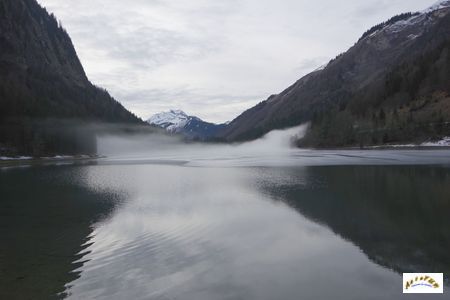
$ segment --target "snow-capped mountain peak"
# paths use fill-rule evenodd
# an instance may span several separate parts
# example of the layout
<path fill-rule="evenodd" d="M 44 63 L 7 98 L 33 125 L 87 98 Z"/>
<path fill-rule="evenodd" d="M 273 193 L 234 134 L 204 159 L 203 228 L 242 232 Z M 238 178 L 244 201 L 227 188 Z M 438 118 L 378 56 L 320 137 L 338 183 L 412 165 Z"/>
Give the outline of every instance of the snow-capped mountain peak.
<path fill-rule="evenodd" d="M 149 124 L 158 126 L 164 128 L 170 132 L 177 132 L 181 128 L 182 128 L 189 122 L 190 118 L 186 113 L 181 110 L 171 110 L 167 112 L 162 112 L 154 115 L 149 119 L 147 121 Z"/>
<path fill-rule="evenodd" d="M 182 115 L 187 116 L 187 115 L 184 111 L 177 109 L 173 110 L 171 110 L 168 112 L 174 114 L 178 115 Z"/>
<path fill-rule="evenodd" d="M 197 117 L 188 115 L 181 110 L 170 110 L 167 112 L 162 112 L 154 115 L 149 119 L 147 121 L 149 124 L 157 126 L 162 128 L 171 133 L 181 134 L 190 139 L 198 139 L 203 140 L 208 138 L 214 135 L 218 130 L 222 129 L 226 125 L 222 124 L 215 124 L 206 122 Z"/>

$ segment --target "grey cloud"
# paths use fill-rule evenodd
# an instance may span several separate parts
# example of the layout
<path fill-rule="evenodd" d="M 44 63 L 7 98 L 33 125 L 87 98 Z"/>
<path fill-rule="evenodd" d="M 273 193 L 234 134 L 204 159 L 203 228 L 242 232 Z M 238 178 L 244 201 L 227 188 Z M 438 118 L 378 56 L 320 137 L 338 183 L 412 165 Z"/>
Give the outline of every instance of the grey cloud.
<path fill-rule="evenodd" d="M 296 73 L 302 73 L 302 74 L 313 71 L 313 70 L 317 69 L 327 63 L 330 59 L 329 57 L 321 56 L 319 57 L 314 57 L 305 59 L 301 61 L 295 69 Z"/>
<path fill-rule="evenodd" d="M 365 2 L 357 6 L 355 10 L 355 16 L 359 17 L 364 16 L 370 16 L 378 14 L 384 10 L 388 5 L 389 7 L 389 2 L 387 1 L 379 0 L 381 1 L 377 1 Z"/>
<path fill-rule="evenodd" d="M 106 16 L 98 15 L 94 21 L 87 18 L 85 22 L 88 26 L 81 28 L 76 34 L 76 39 L 83 39 L 84 45 L 90 48 L 97 49 L 101 49 L 112 61 L 123 62 L 134 68 L 153 69 L 165 64 L 171 63 L 177 60 L 192 59 L 205 56 L 210 52 L 217 50 L 217 43 L 212 40 L 207 40 L 203 37 L 189 37 L 180 32 L 165 29 L 146 26 L 143 24 L 131 24 L 126 27 L 135 27 L 130 29 L 123 29 L 124 23 L 120 24 L 122 20 L 111 20 Z M 135 19 L 138 17 L 133 14 L 129 14 L 122 17 L 125 19 Z M 79 52 L 85 52 L 87 49 L 79 49 Z"/>
<path fill-rule="evenodd" d="M 213 94 L 200 90 L 184 87 L 175 88 L 166 90 L 162 89 L 150 89 L 137 91 L 129 93 L 126 89 L 117 93 L 121 99 L 125 99 L 129 106 L 133 108 L 137 111 L 148 109 L 148 105 L 151 104 L 152 109 L 148 114 L 142 113 L 143 118 L 146 119 L 155 113 L 175 108 L 184 110 L 188 113 L 196 115 L 210 121 L 215 120 L 214 115 L 212 120 L 207 115 L 221 114 L 223 120 L 231 120 L 236 116 L 236 112 L 232 109 L 237 108 L 243 110 L 251 105 L 256 101 L 260 101 L 268 97 L 264 95 L 236 95 L 224 93 Z"/>

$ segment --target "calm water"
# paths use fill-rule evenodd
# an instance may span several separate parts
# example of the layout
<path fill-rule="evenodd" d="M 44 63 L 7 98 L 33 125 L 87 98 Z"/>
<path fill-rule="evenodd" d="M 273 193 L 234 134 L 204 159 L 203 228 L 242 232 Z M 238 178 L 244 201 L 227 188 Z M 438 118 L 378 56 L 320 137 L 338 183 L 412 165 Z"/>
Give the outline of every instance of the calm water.
<path fill-rule="evenodd" d="M 450 299 L 450 286 L 445 286 L 446 294 L 433 297 L 403 297 L 401 272 L 450 272 L 450 157 L 448 151 L 341 151 L 337 152 L 295 151 L 283 158 L 243 156 L 239 157 L 203 158 L 174 157 L 169 154 L 164 158 L 145 160 L 139 157 L 113 158 L 86 165 L 53 165 L 0 169 L 0 234 L 0 299 L 205 299 Z"/>

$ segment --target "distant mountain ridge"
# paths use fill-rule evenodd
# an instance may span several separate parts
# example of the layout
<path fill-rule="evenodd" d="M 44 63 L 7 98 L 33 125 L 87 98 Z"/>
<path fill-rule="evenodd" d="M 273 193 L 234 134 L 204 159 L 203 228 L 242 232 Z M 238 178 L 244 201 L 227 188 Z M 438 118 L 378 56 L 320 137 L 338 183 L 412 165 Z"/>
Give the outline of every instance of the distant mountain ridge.
<path fill-rule="evenodd" d="M 410 142 L 422 142 L 429 138 L 438 138 L 450 135 L 450 54 L 450 1 L 444 0 L 419 13 L 402 14 L 367 31 L 359 41 L 347 51 L 329 62 L 325 68 L 319 69 L 305 76 L 281 93 L 273 96 L 244 112 L 230 123 L 219 135 L 224 141 L 241 141 L 255 139 L 274 129 L 284 128 L 310 122 L 311 126 L 305 138 L 300 144 L 309 146 L 328 147 L 352 145 L 362 145 Z"/>
<path fill-rule="evenodd" d="M 199 140 L 207 140 L 217 135 L 219 131 L 223 129 L 226 125 L 224 124 L 217 124 L 206 122 L 197 117 L 188 115 L 181 110 L 172 110 L 156 114 L 147 120 L 149 124 L 163 128 L 170 133 L 181 134 L 188 139 Z"/>
<path fill-rule="evenodd" d="M 93 145 L 93 136 L 88 132 L 74 134 L 73 123 L 78 122 L 97 122 L 141 124 L 144 122 L 128 111 L 118 102 L 110 96 L 106 90 L 94 86 L 88 79 L 79 60 L 69 35 L 58 22 L 54 15 L 49 13 L 34 0 L 0 0 L 0 153 L 44 155 L 57 154 L 71 154 L 95 152 L 94 145 L 87 148 L 79 147 L 78 141 L 90 135 L 89 144 Z"/>

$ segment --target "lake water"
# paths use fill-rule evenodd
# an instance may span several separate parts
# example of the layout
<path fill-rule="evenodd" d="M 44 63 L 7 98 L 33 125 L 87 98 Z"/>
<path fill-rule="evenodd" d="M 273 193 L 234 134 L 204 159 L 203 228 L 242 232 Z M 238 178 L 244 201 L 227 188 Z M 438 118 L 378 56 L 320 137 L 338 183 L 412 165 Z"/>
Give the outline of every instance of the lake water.
<path fill-rule="evenodd" d="M 239 299 L 449 299 L 450 249 L 450 156 L 448 150 L 432 151 L 401 150 L 393 151 L 324 151 L 290 150 L 282 155 L 218 154 L 214 155 L 162 152 L 147 159 L 143 155 L 115 156 L 84 164 L 43 165 L 0 169 L 0 234 L 0 299 L 190 299 L 194 300 Z M 445 295 L 432 296 L 402 295 L 402 272 L 444 272 L 446 277 Z"/>

